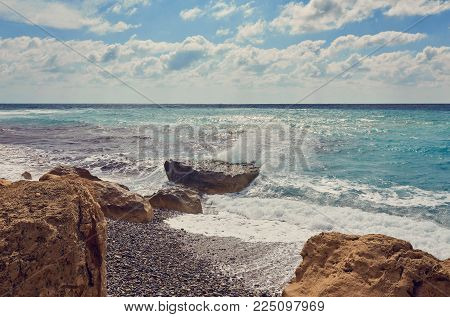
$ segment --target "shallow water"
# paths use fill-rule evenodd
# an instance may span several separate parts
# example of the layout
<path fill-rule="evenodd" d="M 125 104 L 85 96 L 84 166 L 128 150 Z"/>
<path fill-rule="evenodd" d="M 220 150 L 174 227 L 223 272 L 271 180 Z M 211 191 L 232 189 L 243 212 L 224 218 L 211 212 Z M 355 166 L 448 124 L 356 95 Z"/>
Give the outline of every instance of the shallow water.
<path fill-rule="evenodd" d="M 154 107 L 130 105 L 111 106 L 71 105 L 0 105 L 0 154 L 2 158 L 1 177 L 17 179 L 25 169 L 37 176 L 56 164 L 65 163 L 89 168 L 100 177 L 120 182 L 143 194 L 151 194 L 167 182 L 162 165 L 167 158 L 218 158 L 233 161 L 257 161 L 261 166 L 261 175 L 248 189 L 239 194 L 207 197 L 204 216 L 182 216 L 168 221 L 172 226 L 207 235 L 230 236 L 252 241 L 303 242 L 313 234 L 330 230 L 351 233 L 383 233 L 410 241 L 413 245 L 441 258 L 450 257 L 450 106 L 338 106 L 310 107 L 261 106 L 182 106 Z"/>

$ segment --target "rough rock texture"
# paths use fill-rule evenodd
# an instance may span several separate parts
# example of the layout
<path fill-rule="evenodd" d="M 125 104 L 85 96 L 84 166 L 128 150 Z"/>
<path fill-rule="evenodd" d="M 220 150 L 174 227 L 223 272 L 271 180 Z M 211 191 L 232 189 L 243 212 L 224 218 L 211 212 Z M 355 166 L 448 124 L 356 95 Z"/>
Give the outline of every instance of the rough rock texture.
<path fill-rule="evenodd" d="M 0 188 L 4 187 L 9 186 L 13 183 L 12 182 L 6 179 L 0 178 Z"/>
<path fill-rule="evenodd" d="M 373 297 L 390 296 L 399 296 L 403 297 L 414 296 L 450 296 L 450 261 L 441 261 L 422 251 L 413 249 L 408 242 L 381 235 L 373 235 L 359 236 L 336 233 L 323 233 L 308 240 L 301 253 L 303 261 L 296 271 L 296 277 L 283 291 L 284 296 L 300 297 L 305 296 L 315 297 L 319 296 L 369 296 Z"/>
<path fill-rule="evenodd" d="M 70 166 L 57 166 L 57 167 L 53 169 L 44 175 L 40 178 L 40 181 L 43 181 L 56 178 L 53 176 L 68 176 L 66 175 L 78 176 L 81 178 L 88 180 L 95 181 L 101 181 L 101 179 L 97 177 L 92 175 L 88 170 L 81 168 Z"/>
<path fill-rule="evenodd" d="M 63 165 L 52 170 L 40 178 L 40 181 L 54 180 L 59 178 L 76 180 L 82 183 L 90 192 L 94 198 L 99 204 L 105 216 L 112 219 L 141 223 L 151 221 L 153 215 L 153 211 L 149 202 L 143 197 L 128 190 L 126 186 L 110 182 L 103 181 L 97 177 L 91 175 L 89 171 L 81 168 L 69 167 Z"/>
<path fill-rule="evenodd" d="M 0 296 L 106 296 L 106 223 L 100 208 L 86 189 L 77 182 L 65 180 L 44 182 L 33 182 L 21 181 L 0 189 Z"/>
<path fill-rule="evenodd" d="M 252 181 L 258 177 L 259 173 L 259 169 L 256 165 L 251 163 L 247 164 L 235 164 L 219 161 L 185 162 L 179 162 L 171 160 L 165 162 L 164 166 L 167 176 L 170 181 L 194 188 L 201 192 L 209 194 L 221 194 L 239 192 L 248 186 Z"/>
<path fill-rule="evenodd" d="M 32 176 L 29 172 L 25 172 L 20 175 L 26 180 L 32 180 Z"/>
<path fill-rule="evenodd" d="M 153 217 L 153 210 L 149 202 L 143 197 L 127 190 L 117 184 L 104 181 L 99 182 L 85 182 L 85 185 L 92 194 L 94 198 L 100 205 L 106 217 L 111 219 L 122 220 L 132 222 L 143 223 L 150 222 Z"/>
<path fill-rule="evenodd" d="M 163 189 L 159 191 L 155 194 L 149 198 L 150 203 L 153 208 L 158 209 L 165 209 L 177 211 L 186 213 L 195 214 L 200 214 L 203 212 L 202 207 L 200 195 L 195 191 L 181 186 L 172 187 Z"/>

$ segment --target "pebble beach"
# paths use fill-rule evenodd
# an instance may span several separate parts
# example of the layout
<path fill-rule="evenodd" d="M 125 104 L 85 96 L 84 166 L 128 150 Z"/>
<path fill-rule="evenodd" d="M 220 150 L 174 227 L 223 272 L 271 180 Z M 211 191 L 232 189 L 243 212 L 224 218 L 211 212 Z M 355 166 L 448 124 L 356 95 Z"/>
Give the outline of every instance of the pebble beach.
<path fill-rule="evenodd" d="M 157 210 L 153 222 L 146 224 L 136 224 L 112 220 L 108 220 L 107 262 L 107 286 L 108 296 L 156 296 L 160 297 L 181 296 L 234 297 L 279 296 L 286 277 L 282 273 L 274 274 L 271 261 L 276 261 L 276 252 L 292 252 L 294 264 L 300 261 L 299 248 L 293 248 L 292 244 L 276 243 L 248 243 L 238 239 L 230 238 L 208 237 L 170 228 L 164 221 L 166 218 L 177 216 L 176 212 Z"/>

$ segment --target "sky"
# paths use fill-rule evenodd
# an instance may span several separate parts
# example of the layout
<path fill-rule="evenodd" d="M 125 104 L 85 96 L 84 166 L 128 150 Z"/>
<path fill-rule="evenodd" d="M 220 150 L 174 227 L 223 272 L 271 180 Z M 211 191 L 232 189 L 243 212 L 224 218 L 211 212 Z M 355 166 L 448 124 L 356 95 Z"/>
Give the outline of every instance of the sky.
<path fill-rule="evenodd" d="M 290 103 L 450 103 L 450 0 L 307 0 L 299 1 L 265 0 L 221 0 L 215 1 L 177 0 L 0 0 L 0 103 Z"/>

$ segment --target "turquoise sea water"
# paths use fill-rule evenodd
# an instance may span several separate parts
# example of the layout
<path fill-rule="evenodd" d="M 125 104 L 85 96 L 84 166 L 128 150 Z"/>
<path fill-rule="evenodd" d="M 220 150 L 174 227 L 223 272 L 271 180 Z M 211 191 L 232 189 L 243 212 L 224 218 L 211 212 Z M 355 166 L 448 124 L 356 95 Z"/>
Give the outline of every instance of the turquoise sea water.
<path fill-rule="evenodd" d="M 261 175 L 249 189 L 236 195 L 206 197 L 206 215 L 200 217 L 184 216 L 170 222 L 174 226 L 209 235 L 235 236 L 252 241 L 302 241 L 316 232 L 332 230 L 354 233 L 384 233 L 411 241 L 414 245 L 441 257 L 450 257 L 450 106 L 395 106 L 381 105 L 359 106 L 206 106 L 170 106 L 102 105 L 0 105 L 0 153 L 3 164 L 0 177 L 17 179 L 23 170 L 28 170 L 36 175 L 59 163 L 75 164 L 89 168 L 102 177 L 119 181 L 144 194 L 150 194 L 167 183 L 161 164 L 167 158 L 205 158 L 216 157 L 228 160 L 255 160 L 262 165 Z M 221 230 L 214 230 L 217 221 L 227 222 L 229 226 L 221 226 Z"/>

